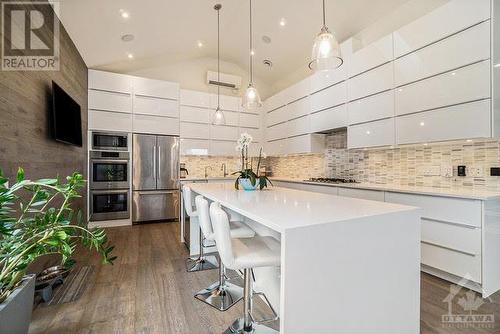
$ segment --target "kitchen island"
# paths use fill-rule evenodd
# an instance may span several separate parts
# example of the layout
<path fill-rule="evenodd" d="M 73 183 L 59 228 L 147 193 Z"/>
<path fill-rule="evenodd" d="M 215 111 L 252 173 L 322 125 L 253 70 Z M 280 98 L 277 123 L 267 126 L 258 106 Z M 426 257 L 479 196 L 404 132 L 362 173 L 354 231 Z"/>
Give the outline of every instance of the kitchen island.
<path fill-rule="evenodd" d="M 409 206 L 334 196 L 326 194 L 274 187 L 261 191 L 236 191 L 232 184 L 215 183 L 209 184 L 194 183 L 189 185 L 193 192 L 220 203 L 223 208 L 238 213 L 259 234 L 273 236 L 281 241 L 281 267 L 256 270 L 256 289 L 264 292 L 279 311 L 281 333 L 291 334 L 316 333 L 419 333 L 420 275 L 420 218 L 419 209 Z"/>

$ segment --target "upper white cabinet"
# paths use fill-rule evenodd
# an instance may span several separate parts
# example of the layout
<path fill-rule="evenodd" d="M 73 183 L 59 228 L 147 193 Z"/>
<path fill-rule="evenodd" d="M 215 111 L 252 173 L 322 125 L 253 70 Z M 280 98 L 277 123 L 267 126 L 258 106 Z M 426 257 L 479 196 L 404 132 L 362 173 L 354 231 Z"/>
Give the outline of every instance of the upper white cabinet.
<path fill-rule="evenodd" d="M 310 116 L 302 116 L 304 117 L 297 118 L 292 120 L 288 122 L 288 135 L 291 136 L 296 136 L 305 134 L 309 134 L 311 130 L 310 123 Z"/>
<path fill-rule="evenodd" d="M 249 128 L 259 128 L 260 126 L 260 115 L 243 113 L 239 113 L 239 125 L 240 127 Z"/>
<path fill-rule="evenodd" d="M 309 77 L 305 79 L 304 79 L 293 85 L 284 90 L 284 96 L 283 98 L 285 103 L 290 103 L 308 95 L 310 91 L 310 81 Z"/>
<path fill-rule="evenodd" d="M 394 118 L 387 119 L 356 125 L 348 126 L 348 148 L 356 148 L 373 147 L 393 145 L 395 141 L 394 122 Z"/>
<path fill-rule="evenodd" d="M 222 110 L 239 112 L 242 108 L 241 107 L 241 98 L 239 97 L 223 95 L 220 95 L 219 104 L 220 102 L 220 107 Z M 210 100 L 211 102 L 210 107 L 215 110 L 217 107 L 217 95 L 215 94 L 211 94 Z"/>
<path fill-rule="evenodd" d="M 132 132 L 132 114 L 127 113 L 123 113 L 109 112 L 89 109 L 88 120 L 88 128 L 91 130 L 96 130 L 107 131 L 109 130 L 125 132 Z"/>
<path fill-rule="evenodd" d="M 160 116 L 175 118 L 179 118 L 179 104 L 177 100 L 173 100 L 160 98 L 156 98 L 147 96 L 136 95 L 134 98 L 134 113 L 137 114 L 153 115 Z"/>
<path fill-rule="evenodd" d="M 372 121 L 375 120 L 392 117 L 394 116 L 394 90 L 384 92 L 348 103 L 347 107 L 348 111 L 349 124 L 354 124 Z"/>
<path fill-rule="evenodd" d="M 94 70 L 89 69 L 88 74 L 88 88 L 91 89 L 108 91 L 113 92 L 131 94 L 132 92 L 132 76 L 126 75 L 109 72 Z"/>
<path fill-rule="evenodd" d="M 347 96 L 347 85 L 345 81 L 344 81 L 317 92 L 310 96 L 311 104 L 311 112 L 314 112 L 333 107 L 337 106 L 346 102 Z"/>
<path fill-rule="evenodd" d="M 180 92 L 180 104 L 183 106 L 191 106 L 205 108 L 210 108 L 210 94 L 208 93 L 190 90 L 181 89 Z"/>
<path fill-rule="evenodd" d="M 224 126 L 210 125 L 210 139 L 217 140 L 224 140 L 233 141 L 235 144 L 238 137 L 238 127 Z"/>
<path fill-rule="evenodd" d="M 180 118 L 181 122 L 188 122 L 205 123 L 209 123 L 210 121 L 210 109 L 201 108 L 199 107 L 187 106 L 181 105 L 180 108 Z"/>
<path fill-rule="evenodd" d="M 342 66 L 336 69 L 328 71 L 319 71 L 310 76 L 310 93 L 314 93 L 328 87 L 338 83 L 347 79 L 347 67 L 345 63 Z"/>
<path fill-rule="evenodd" d="M 391 62 L 371 70 L 370 70 L 348 80 L 348 100 L 351 101 L 357 99 L 393 88 L 393 63 Z"/>
<path fill-rule="evenodd" d="M 130 94 L 118 92 L 114 92 L 106 90 L 95 90 L 91 89 L 88 93 L 88 108 L 96 110 L 132 113 L 132 97 Z"/>
<path fill-rule="evenodd" d="M 266 116 L 266 125 L 267 127 L 280 123 L 287 121 L 289 119 L 288 114 L 288 107 L 286 106 L 282 106 L 284 107 L 279 108 L 267 113 Z"/>
<path fill-rule="evenodd" d="M 180 134 L 181 138 L 198 139 L 204 139 L 208 140 L 210 138 L 209 131 L 209 124 L 195 123 L 181 122 L 180 125 Z"/>
<path fill-rule="evenodd" d="M 311 119 L 311 132 L 321 132 L 339 128 L 346 127 L 348 123 L 348 118 L 346 104 L 327 109 L 310 115 Z"/>
<path fill-rule="evenodd" d="M 371 69 L 393 60 L 393 41 L 392 34 L 390 34 L 352 54 L 348 63 L 349 73 L 349 78 Z"/>
<path fill-rule="evenodd" d="M 490 58 L 490 22 L 487 21 L 431 45 L 395 60 L 394 65 L 394 71 L 395 85 L 399 86 L 457 68 L 469 64 Z"/>
<path fill-rule="evenodd" d="M 472 101 L 478 100 L 490 97 L 490 89 L 491 85 L 490 76 L 490 72 L 491 68 L 489 59 L 475 64 L 464 67 L 405 86 L 396 89 L 396 95 L 395 102 L 397 115 L 407 114 Z"/>
<path fill-rule="evenodd" d="M 307 115 L 311 112 L 310 97 L 308 96 L 303 98 L 302 98 L 291 103 L 287 106 L 288 111 L 287 109 L 288 119 L 292 119 L 300 117 Z"/>
<path fill-rule="evenodd" d="M 401 56 L 423 47 L 490 18 L 490 0 L 452 0 L 437 9 L 394 32 L 394 56 L 397 58 Z"/>
<path fill-rule="evenodd" d="M 171 135 L 178 136 L 179 134 L 179 123 L 178 119 L 174 119 L 165 117 L 155 116 L 149 115 L 133 114 L 133 132 L 140 133 Z"/>
<path fill-rule="evenodd" d="M 273 126 L 266 129 L 266 139 L 269 141 L 286 138 L 289 136 L 289 124 L 290 123 L 286 122 L 285 123 L 281 123 Z"/>
<path fill-rule="evenodd" d="M 179 92 L 180 88 L 178 83 L 139 77 L 132 77 L 132 82 L 134 93 L 135 95 L 159 98 L 178 100 L 179 98 Z"/>
<path fill-rule="evenodd" d="M 320 134 L 307 134 L 305 135 L 292 137 L 287 139 L 287 144 L 286 153 L 290 154 L 313 153 L 323 153 L 325 146 L 325 136 Z"/>

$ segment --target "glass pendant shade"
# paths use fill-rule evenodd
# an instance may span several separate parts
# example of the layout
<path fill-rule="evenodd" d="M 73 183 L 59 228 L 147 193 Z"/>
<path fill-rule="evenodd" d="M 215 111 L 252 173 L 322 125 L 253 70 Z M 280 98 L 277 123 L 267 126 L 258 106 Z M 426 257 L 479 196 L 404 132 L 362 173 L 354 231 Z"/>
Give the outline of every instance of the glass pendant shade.
<path fill-rule="evenodd" d="M 262 106 L 262 104 L 259 93 L 252 83 L 250 83 L 244 94 L 242 104 L 245 109 L 250 110 L 254 110 Z"/>
<path fill-rule="evenodd" d="M 225 117 L 223 112 L 218 108 L 217 108 L 213 116 L 212 123 L 214 125 L 225 125 Z"/>
<path fill-rule="evenodd" d="M 309 68 L 316 71 L 322 71 L 331 70 L 335 69 L 339 67 L 343 64 L 343 60 L 341 55 L 341 51 L 338 42 L 334 36 L 325 25 L 317 36 L 314 41 L 312 52 L 311 62 L 309 64 Z"/>

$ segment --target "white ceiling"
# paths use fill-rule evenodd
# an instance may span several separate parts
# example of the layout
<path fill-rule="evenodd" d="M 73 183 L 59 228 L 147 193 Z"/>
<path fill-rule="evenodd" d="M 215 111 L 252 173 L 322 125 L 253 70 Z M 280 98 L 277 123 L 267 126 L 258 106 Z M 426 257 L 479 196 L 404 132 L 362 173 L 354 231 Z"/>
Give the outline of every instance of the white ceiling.
<path fill-rule="evenodd" d="M 221 3 L 221 59 L 248 68 L 248 0 L 182 0 L 178 1 L 160 0 L 61 0 L 60 5 L 60 18 L 89 67 L 113 70 L 126 73 L 154 66 L 203 57 L 216 57 L 216 13 L 212 6 L 216 3 Z M 254 14 L 255 75 L 270 85 L 308 62 L 313 39 L 321 27 L 321 0 L 253 0 Z M 327 0 L 327 24 L 341 42 L 370 25 L 409 0 Z M 120 37 L 124 34 L 135 34 L 134 42 L 124 43 Z M 274 65 L 271 71 L 262 64 L 263 59 L 270 59 Z M 130 18 L 126 20 L 121 17 L 120 8 L 130 12 Z M 271 36 L 272 42 L 266 45 L 262 40 L 263 35 Z M 279 23 L 281 18 L 286 18 L 286 25 L 282 28 Z M 127 59 L 127 52 L 134 53 L 134 60 Z M 205 44 L 201 49 L 196 46 L 199 39 Z"/>

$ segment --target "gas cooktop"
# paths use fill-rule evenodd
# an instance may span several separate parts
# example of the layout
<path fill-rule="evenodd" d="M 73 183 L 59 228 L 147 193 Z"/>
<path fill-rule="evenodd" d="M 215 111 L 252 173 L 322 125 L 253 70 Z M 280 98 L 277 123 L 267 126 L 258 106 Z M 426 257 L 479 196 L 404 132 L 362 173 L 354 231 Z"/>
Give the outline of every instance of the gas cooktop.
<path fill-rule="evenodd" d="M 353 179 L 335 178 L 311 178 L 306 180 L 304 180 L 308 182 L 327 183 L 332 183 L 336 184 L 341 183 L 357 183 L 357 181 Z"/>

